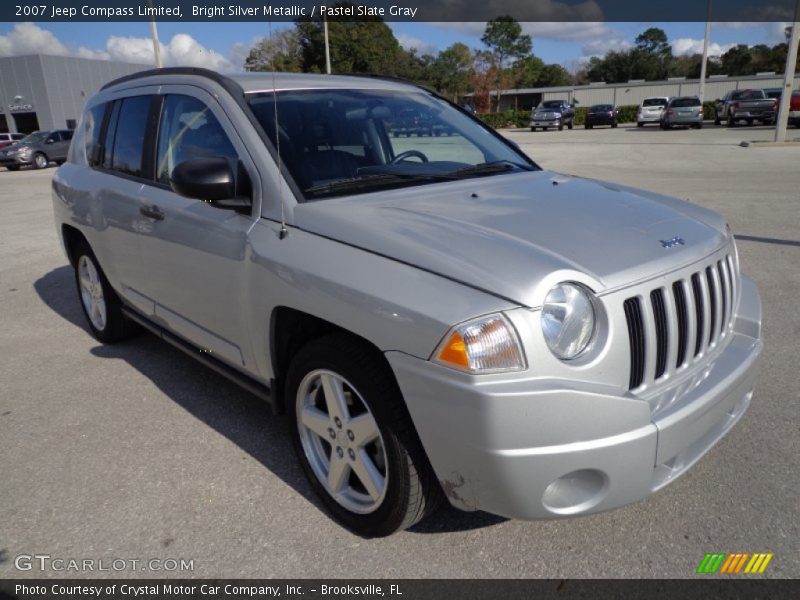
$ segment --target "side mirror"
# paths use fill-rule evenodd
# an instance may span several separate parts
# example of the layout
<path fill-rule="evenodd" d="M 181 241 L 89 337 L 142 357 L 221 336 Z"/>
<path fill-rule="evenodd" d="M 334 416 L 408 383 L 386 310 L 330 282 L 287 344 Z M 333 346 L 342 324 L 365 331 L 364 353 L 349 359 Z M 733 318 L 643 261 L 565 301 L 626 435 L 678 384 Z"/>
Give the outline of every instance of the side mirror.
<path fill-rule="evenodd" d="M 251 198 L 236 197 L 236 186 L 235 177 L 228 160 L 222 157 L 206 157 L 186 160 L 175 167 L 172 172 L 170 179 L 170 184 L 173 191 L 184 197 L 206 201 L 219 208 L 238 210 L 251 207 Z"/>
<path fill-rule="evenodd" d="M 47 140 L 46 138 L 45 144 L 52 144 L 56 141 L 52 138 L 48 138 Z"/>

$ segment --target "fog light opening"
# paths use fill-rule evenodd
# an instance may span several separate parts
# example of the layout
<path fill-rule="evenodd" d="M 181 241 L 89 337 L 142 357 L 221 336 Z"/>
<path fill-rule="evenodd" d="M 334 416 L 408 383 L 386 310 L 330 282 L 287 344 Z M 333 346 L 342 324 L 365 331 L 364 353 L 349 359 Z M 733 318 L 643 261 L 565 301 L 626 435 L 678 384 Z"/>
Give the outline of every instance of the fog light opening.
<path fill-rule="evenodd" d="M 567 515 L 580 513 L 590 509 L 599 504 L 605 496 L 609 487 L 609 478 L 604 472 L 594 469 L 583 469 L 574 471 L 562 476 L 550 483 L 543 494 L 542 501 L 545 508 L 556 514 Z"/>

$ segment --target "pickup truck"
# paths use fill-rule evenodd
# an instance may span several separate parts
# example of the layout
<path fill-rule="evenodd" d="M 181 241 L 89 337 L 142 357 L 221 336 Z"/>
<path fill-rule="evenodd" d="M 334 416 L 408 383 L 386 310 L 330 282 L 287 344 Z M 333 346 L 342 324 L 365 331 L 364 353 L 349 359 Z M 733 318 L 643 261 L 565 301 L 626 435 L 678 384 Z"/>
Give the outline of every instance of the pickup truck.
<path fill-rule="evenodd" d="M 790 103 L 788 117 L 788 124 L 800 127 L 800 91 L 794 91 L 790 99 Z"/>
<path fill-rule="evenodd" d="M 777 100 L 768 97 L 762 89 L 731 90 L 721 99 L 716 99 L 716 110 L 715 125 L 720 125 L 722 120 L 726 120 L 729 127 L 735 127 L 739 121 L 744 120 L 750 126 L 757 120 L 764 124 L 774 124 L 777 108 Z"/>

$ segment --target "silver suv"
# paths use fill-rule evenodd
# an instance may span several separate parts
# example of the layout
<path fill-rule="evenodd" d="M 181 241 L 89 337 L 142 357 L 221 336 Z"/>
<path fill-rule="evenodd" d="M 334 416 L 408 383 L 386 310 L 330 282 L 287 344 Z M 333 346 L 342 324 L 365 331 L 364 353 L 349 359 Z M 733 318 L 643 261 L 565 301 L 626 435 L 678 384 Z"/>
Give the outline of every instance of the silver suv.
<path fill-rule="evenodd" d="M 77 291 L 92 333 L 102 342 L 114 342 L 143 326 L 270 402 L 277 412 L 287 413 L 297 455 L 312 485 L 335 518 L 363 536 L 386 535 L 420 521 L 442 498 L 459 508 L 527 519 L 575 516 L 611 509 L 646 497 L 676 479 L 705 454 L 742 417 L 752 397 L 757 359 L 761 350 L 761 304 L 754 282 L 741 274 L 733 235 L 720 215 L 676 198 L 543 171 L 514 145 L 448 101 L 413 85 L 371 78 L 292 74 L 224 76 L 198 69 L 162 69 L 116 80 L 89 101 L 66 162 L 52 182 L 56 226 L 75 272 Z M 413 110 L 452 132 L 449 137 L 392 137 L 390 131 Z"/>

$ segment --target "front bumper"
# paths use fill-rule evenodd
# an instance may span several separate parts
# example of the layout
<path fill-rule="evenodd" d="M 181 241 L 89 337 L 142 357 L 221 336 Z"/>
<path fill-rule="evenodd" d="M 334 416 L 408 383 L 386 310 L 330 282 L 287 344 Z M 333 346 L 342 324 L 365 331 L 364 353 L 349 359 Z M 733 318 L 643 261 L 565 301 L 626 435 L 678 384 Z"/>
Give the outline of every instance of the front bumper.
<path fill-rule="evenodd" d="M 428 457 L 448 499 L 455 507 L 466 510 L 483 510 L 511 518 L 534 519 L 581 515 L 612 509 L 647 497 L 684 473 L 733 427 L 748 407 L 754 387 L 756 365 L 762 346 L 760 337 L 761 303 L 755 284 L 743 276 L 739 308 L 729 343 L 689 385 L 681 381 L 684 396 L 675 411 L 662 413 L 653 421 L 648 402 L 634 395 L 573 381 L 502 378 L 484 380 L 397 352 L 387 354 Z"/>
<path fill-rule="evenodd" d="M 530 127 L 556 127 L 560 125 L 562 121 L 561 117 L 551 119 L 535 118 L 530 120 Z"/>
<path fill-rule="evenodd" d="M 0 156 L 0 166 L 22 166 L 31 164 L 32 159 L 32 155 L 15 155 L 13 156 Z"/>

